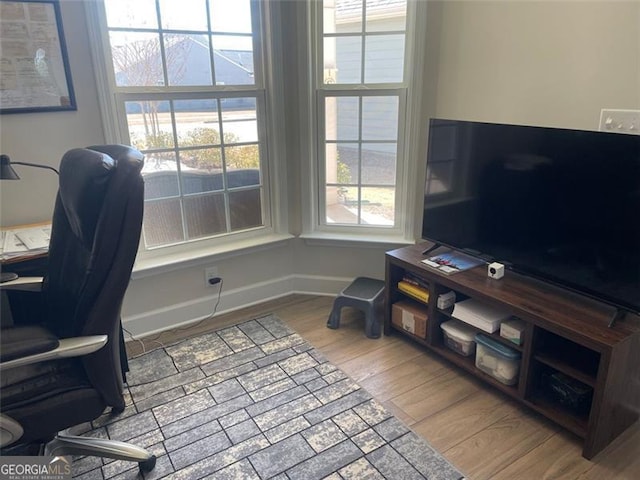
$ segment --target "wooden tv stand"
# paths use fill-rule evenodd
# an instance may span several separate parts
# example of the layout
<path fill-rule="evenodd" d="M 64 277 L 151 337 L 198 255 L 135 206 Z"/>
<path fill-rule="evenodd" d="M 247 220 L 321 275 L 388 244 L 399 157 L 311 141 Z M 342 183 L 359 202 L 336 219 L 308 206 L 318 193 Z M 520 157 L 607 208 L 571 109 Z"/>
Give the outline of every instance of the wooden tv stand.
<path fill-rule="evenodd" d="M 386 295 L 384 330 L 386 335 L 397 332 L 407 336 L 445 358 L 454 364 L 550 419 L 584 439 L 583 457 L 591 459 L 638 419 L 640 411 L 640 316 L 629 314 L 609 328 L 614 308 L 549 284 L 508 271 L 501 280 L 488 279 L 486 265 L 450 275 L 445 275 L 421 263 L 423 252 L 430 244 L 420 244 L 386 252 Z M 499 336 L 499 332 L 489 334 L 492 338 L 520 351 L 522 355 L 518 383 L 513 386 L 504 385 L 475 367 L 475 356 L 464 357 L 445 346 L 440 324 L 451 318 L 452 308 L 440 311 L 437 307 L 437 296 L 453 289 L 458 299 L 471 298 L 505 309 L 525 322 L 524 343 L 518 346 Z M 420 338 L 391 324 L 391 309 L 395 302 L 411 298 L 396 287 L 406 272 L 410 272 L 428 284 L 430 296 L 427 303 L 421 303 L 428 317 L 426 338 Z M 567 407 L 549 395 L 548 375 L 559 372 L 592 388 L 590 406 L 580 412 Z"/>

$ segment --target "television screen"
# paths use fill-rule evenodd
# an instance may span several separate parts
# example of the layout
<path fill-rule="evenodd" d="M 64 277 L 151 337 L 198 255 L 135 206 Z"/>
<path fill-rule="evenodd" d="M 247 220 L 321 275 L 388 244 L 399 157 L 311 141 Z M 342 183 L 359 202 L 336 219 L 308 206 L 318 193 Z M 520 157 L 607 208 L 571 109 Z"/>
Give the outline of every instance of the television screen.
<path fill-rule="evenodd" d="M 640 136 L 590 131 L 432 119 L 430 123 L 422 234 L 423 239 L 472 253 L 489 260 L 505 263 L 511 269 L 549 281 L 633 312 L 640 312 Z"/>

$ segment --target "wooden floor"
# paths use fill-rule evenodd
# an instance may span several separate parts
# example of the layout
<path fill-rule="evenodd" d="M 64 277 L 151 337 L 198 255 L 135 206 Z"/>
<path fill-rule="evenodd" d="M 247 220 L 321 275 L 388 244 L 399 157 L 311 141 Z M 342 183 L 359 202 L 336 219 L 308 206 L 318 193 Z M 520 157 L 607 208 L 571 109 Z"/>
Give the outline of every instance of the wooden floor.
<path fill-rule="evenodd" d="M 369 340 L 364 334 L 364 320 L 361 312 L 348 308 L 343 309 L 340 328 L 336 330 L 327 329 L 326 323 L 333 301 L 331 297 L 294 295 L 206 320 L 190 327 L 145 339 L 146 350 L 181 339 L 224 327 L 269 313 L 277 315 L 368 391 L 472 480 L 532 480 L 547 479 L 640 480 L 640 421 L 626 431 L 604 451 L 589 462 L 581 456 L 581 440 L 577 437 L 455 367 L 424 348 L 399 335 Z M 134 342 L 127 345 L 130 356 L 141 352 L 141 345 Z"/>

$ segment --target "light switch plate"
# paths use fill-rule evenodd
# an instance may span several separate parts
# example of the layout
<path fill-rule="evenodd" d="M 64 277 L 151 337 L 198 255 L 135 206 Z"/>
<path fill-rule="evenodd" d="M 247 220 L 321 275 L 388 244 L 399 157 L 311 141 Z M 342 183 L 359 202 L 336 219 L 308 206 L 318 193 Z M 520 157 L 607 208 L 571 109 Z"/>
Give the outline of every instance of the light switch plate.
<path fill-rule="evenodd" d="M 640 110 L 610 109 L 602 109 L 601 111 L 599 129 L 601 131 L 607 132 L 640 135 Z"/>

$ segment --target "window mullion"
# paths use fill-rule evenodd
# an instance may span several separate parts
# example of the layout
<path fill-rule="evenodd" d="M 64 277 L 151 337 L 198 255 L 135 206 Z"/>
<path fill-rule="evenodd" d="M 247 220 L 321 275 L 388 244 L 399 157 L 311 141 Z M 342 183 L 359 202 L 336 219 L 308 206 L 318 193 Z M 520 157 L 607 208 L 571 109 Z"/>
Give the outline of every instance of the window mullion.
<path fill-rule="evenodd" d="M 224 203 L 225 215 L 226 229 L 227 233 L 231 231 L 231 226 L 230 215 L 231 217 L 229 192 L 227 182 L 225 153 L 224 129 L 224 125 L 222 111 L 222 102 L 218 99 L 218 118 L 220 129 L 220 147 L 221 155 L 222 177 L 222 188 Z"/>
<path fill-rule="evenodd" d="M 363 109 L 363 104 L 364 100 L 363 97 L 359 97 L 358 102 L 358 164 L 357 188 L 358 196 L 358 224 L 361 225 L 362 223 L 362 166 L 363 168 L 362 159 L 363 151 L 362 147 Z"/>

